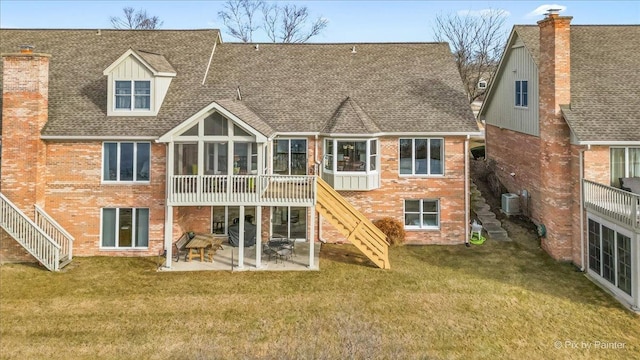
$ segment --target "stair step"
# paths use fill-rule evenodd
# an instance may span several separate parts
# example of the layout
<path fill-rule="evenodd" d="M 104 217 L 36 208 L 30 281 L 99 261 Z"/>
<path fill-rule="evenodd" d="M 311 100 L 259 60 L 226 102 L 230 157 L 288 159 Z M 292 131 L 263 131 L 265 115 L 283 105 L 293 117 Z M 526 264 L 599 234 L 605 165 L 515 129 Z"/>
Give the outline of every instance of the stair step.
<path fill-rule="evenodd" d="M 506 241 L 510 241 L 510 237 L 509 239 L 508 234 L 500 225 L 494 223 L 490 223 L 484 224 L 483 222 L 483 227 L 486 231 L 489 237 L 493 240 Z"/>

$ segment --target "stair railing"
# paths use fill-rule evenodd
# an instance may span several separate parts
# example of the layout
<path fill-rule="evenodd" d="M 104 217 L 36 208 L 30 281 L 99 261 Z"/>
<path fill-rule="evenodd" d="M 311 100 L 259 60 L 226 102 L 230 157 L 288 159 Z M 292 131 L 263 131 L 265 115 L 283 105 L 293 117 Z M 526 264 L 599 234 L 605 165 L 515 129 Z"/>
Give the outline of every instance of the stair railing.
<path fill-rule="evenodd" d="M 60 246 L 20 210 L 0 192 L 0 226 L 29 252 L 33 256 L 48 269 L 55 272 L 59 269 L 60 257 Z"/>
<path fill-rule="evenodd" d="M 36 205 L 34 205 L 35 209 L 35 223 L 40 228 L 54 240 L 61 248 L 60 258 L 64 261 L 68 261 L 72 260 L 72 256 L 74 237 L 70 234 L 43 209 Z"/>

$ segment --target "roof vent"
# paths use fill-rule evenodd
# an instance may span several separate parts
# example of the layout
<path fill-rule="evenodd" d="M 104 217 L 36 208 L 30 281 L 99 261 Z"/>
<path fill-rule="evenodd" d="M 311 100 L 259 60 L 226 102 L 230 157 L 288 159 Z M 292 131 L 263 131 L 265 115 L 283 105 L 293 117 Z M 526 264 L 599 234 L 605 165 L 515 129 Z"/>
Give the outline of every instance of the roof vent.
<path fill-rule="evenodd" d="M 241 90 L 240 92 L 240 88 L 238 85 L 237 90 L 237 100 L 241 101 L 242 99 Z"/>
<path fill-rule="evenodd" d="M 256 51 L 259 51 L 259 44 L 255 44 L 255 46 L 254 46 Z"/>
<path fill-rule="evenodd" d="M 99 29 L 96 31 L 96 35 L 100 36 L 101 34 L 101 29 Z"/>
<path fill-rule="evenodd" d="M 355 45 L 352 47 L 351 53 L 353 54 L 357 53 Z"/>
<path fill-rule="evenodd" d="M 22 54 L 32 54 L 33 52 L 34 46 L 32 45 L 20 45 L 19 47 L 21 55 Z"/>

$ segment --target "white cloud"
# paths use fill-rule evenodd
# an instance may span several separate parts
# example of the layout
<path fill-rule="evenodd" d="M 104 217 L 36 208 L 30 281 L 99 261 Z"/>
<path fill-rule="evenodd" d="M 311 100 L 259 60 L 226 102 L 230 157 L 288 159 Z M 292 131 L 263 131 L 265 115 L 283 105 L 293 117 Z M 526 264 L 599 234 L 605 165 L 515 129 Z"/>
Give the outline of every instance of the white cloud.
<path fill-rule="evenodd" d="M 506 17 L 510 16 L 510 12 L 506 10 L 500 9 L 483 9 L 479 10 L 459 10 L 457 13 L 458 15 L 463 17 L 466 16 L 477 17 L 488 16 L 492 14 L 499 13 L 503 14 L 501 15 L 505 17 Z"/>
<path fill-rule="evenodd" d="M 561 13 L 562 12 L 565 11 L 567 7 L 563 5 L 555 4 L 546 4 L 540 6 L 526 15 L 528 18 L 541 16 L 547 13 L 549 9 L 559 9 Z"/>

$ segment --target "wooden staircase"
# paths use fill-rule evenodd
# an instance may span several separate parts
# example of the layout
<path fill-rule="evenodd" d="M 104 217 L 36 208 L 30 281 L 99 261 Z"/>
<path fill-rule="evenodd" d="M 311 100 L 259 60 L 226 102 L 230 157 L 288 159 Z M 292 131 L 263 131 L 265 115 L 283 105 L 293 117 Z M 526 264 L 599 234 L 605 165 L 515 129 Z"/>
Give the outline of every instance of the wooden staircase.
<path fill-rule="evenodd" d="M 327 183 L 319 177 L 317 179 L 316 210 L 323 216 L 343 235 L 375 264 L 382 269 L 390 269 L 390 265 L 388 257 L 388 252 L 389 244 L 386 239 L 386 235 L 382 232 L 368 219 Z"/>
<path fill-rule="evenodd" d="M 73 238 L 66 231 L 41 209 L 36 206 L 35 222 L 31 219 L 19 209 L 0 192 L 0 227 L 3 229 L 37 260 L 51 271 L 57 271 L 72 261 Z"/>

